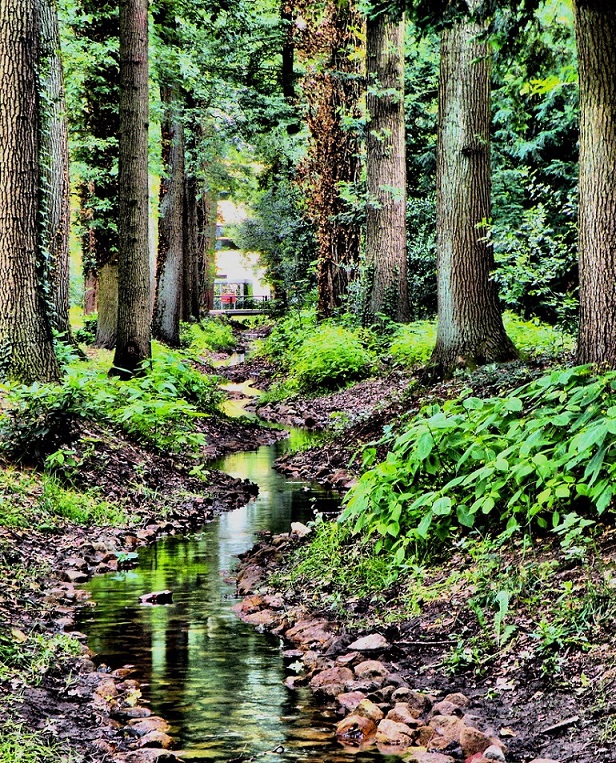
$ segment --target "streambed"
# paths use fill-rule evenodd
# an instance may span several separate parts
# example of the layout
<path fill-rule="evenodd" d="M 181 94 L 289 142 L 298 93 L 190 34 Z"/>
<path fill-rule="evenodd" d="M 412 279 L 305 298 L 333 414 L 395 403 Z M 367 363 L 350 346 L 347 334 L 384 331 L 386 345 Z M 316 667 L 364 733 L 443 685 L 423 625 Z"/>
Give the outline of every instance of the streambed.
<path fill-rule="evenodd" d="M 228 578 L 237 555 L 253 546 L 257 533 L 266 529 L 274 533 L 287 532 L 292 521 L 308 521 L 316 511 L 335 511 L 337 499 L 313 486 L 284 478 L 273 469 L 274 459 L 312 436 L 307 432 L 293 430 L 290 438 L 254 451 L 231 454 L 212 466 L 236 477 L 247 478 L 259 485 L 259 497 L 245 506 L 225 514 L 205 526 L 201 532 L 189 538 L 167 537 L 140 551 L 137 569 L 96 577 L 86 585 L 96 606 L 85 613 L 80 627 L 88 634 L 88 643 L 101 661 L 113 669 L 130 663 L 136 667 L 135 677 L 141 682 L 143 697 L 154 713 L 168 720 L 181 757 L 187 760 L 225 761 L 255 757 L 270 761 L 328 761 L 333 763 L 398 760 L 373 752 L 347 753 L 333 739 L 332 728 L 336 718 L 320 710 L 307 689 L 291 692 L 282 684 L 288 672 L 279 640 L 260 633 L 239 620 L 230 609 L 235 601 L 234 582 Z M 140 606 L 139 595 L 168 588 L 173 591 L 174 603 L 169 606 Z"/>

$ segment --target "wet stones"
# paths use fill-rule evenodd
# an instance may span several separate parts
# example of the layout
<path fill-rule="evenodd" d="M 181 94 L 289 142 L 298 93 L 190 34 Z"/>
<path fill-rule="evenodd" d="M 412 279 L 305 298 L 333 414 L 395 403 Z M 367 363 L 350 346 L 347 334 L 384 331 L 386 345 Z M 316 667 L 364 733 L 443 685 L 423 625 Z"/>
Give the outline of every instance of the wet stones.
<path fill-rule="evenodd" d="M 383 635 L 378 633 L 374 633 L 360 638 L 355 641 L 348 646 L 348 649 L 352 651 L 354 650 L 360 652 L 371 652 L 382 651 L 390 648 L 390 645 Z"/>
<path fill-rule="evenodd" d="M 154 592 L 140 596 L 139 600 L 142 605 L 149 605 L 153 606 L 158 605 L 165 605 L 173 603 L 173 593 L 169 590 L 162 590 L 164 591 Z"/>
<path fill-rule="evenodd" d="M 341 667 L 332 667 L 316 674 L 310 681 L 310 687 L 313 692 L 325 698 L 333 699 L 337 696 L 345 691 L 345 687 L 349 682 L 353 680 L 353 673 L 349 668 Z"/>

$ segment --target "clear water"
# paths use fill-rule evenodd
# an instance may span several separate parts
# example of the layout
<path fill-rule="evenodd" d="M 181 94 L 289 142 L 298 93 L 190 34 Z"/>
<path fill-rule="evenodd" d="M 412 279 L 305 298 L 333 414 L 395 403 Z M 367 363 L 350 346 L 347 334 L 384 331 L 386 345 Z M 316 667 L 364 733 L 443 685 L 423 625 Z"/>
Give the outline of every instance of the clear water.
<path fill-rule="evenodd" d="M 290 445 L 287 441 L 255 451 L 232 454 L 215 465 L 236 477 L 249 478 L 260 486 L 258 499 L 206 525 L 201 533 L 187 539 L 169 537 L 141 551 L 136 570 L 96 577 L 87 585 L 97 606 L 88 612 L 80 626 L 89 635 L 89 645 L 111 669 L 133 663 L 144 697 L 154 713 L 167 719 L 184 760 L 228 761 L 242 756 L 267 761 L 325 761 L 332 763 L 396 760 L 373 752 L 344 751 L 334 740 L 332 731 L 336 718 L 317 708 L 308 690 L 289 691 L 282 682 L 292 670 L 284 662 L 281 642 L 241 622 L 230 609 L 235 601 L 234 586 L 227 578 L 239 554 L 253 545 L 257 531 L 287 532 L 292 521 L 306 521 L 318 511 L 335 510 L 337 500 L 303 483 L 289 481 L 272 469 L 273 460 Z M 167 606 L 140 606 L 139 595 L 168 588 L 174 592 L 174 604 Z M 294 431 L 295 447 L 307 433 Z"/>

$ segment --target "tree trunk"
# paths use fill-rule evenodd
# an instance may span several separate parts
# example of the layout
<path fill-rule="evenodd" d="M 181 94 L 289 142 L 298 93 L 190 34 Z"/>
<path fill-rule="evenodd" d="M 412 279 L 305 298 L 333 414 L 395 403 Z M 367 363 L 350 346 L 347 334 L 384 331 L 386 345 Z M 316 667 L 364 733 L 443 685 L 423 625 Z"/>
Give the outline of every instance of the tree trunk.
<path fill-rule="evenodd" d="M 86 289 L 84 312 L 98 311 L 96 346 L 110 348 L 114 346 L 117 326 L 117 292 L 111 290 L 117 282 L 118 250 L 118 180 L 117 176 L 119 120 L 119 66 L 117 46 L 118 32 L 118 0 L 79 0 L 84 20 L 77 30 L 77 34 L 99 51 L 96 59 L 85 68 L 83 85 L 84 107 L 81 113 L 75 116 L 76 130 L 79 137 L 74 146 L 75 159 L 84 166 L 84 178 L 79 190 L 83 264 Z M 104 268 L 103 282 L 98 289 L 98 275 Z"/>
<path fill-rule="evenodd" d="M 314 227 L 317 246 L 317 284 L 318 300 L 317 311 L 320 318 L 328 318 L 343 306 L 350 282 L 356 277 L 359 268 L 360 228 L 359 222 L 343 220 L 343 214 L 350 211 L 341 193 L 341 186 L 355 186 L 360 179 L 361 169 L 359 138 L 357 130 L 349 128 L 348 121 L 361 118 L 359 104 L 362 93 L 362 63 L 357 55 L 351 55 L 362 45 L 361 32 L 363 20 L 353 0 L 342 3 L 337 0 L 328 0 L 322 5 L 309 2 L 295 2 L 295 13 L 309 20 L 297 43 L 298 56 L 304 56 L 306 73 L 303 79 L 302 92 L 306 107 L 306 120 L 310 135 L 307 155 L 298 173 L 309 216 Z M 292 18 L 289 8 L 288 21 Z"/>
<path fill-rule="evenodd" d="M 477 24 L 464 21 L 443 32 L 441 47 L 437 173 L 437 248 L 438 326 L 437 341 L 430 363 L 444 374 L 457 367 L 514 359 L 516 352 L 504 329 L 495 285 L 489 276 L 493 265 L 493 255 L 485 227 L 491 215 L 490 132 L 490 62 L 487 46 L 479 37 L 486 31 Z"/>
<path fill-rule="evenodd" d="M 184 250 L 185 254 L 183 300 L 183 321 L 199 321 L 199 284 L 198 261 L 198 230 L 197 201 L 197 182 L 194 176 L 185 177 L 184 210 L 183 220 L 184 224 Z"/>
<path fill-rule="evenodd" d="M 404 22 L 393 21 L 385 15 L 367 21 L 367 109 L 368 113 L 367 158 L 367 217 L 366 242 L 367 288 L 364 322 L 368 324 L 378 321 L 380 313 L 399 322 L 409 321 L 410 317 L 408 297 L 406 239 L 406 186 L 404 96 Z"/>
<path fill-rule="evenodd" d="M 0 0 L 0 377 L 25 383 L 58 381 L 59 370 L 53 347 L 51 328 L 47 316 L 40 282 L 39 191 L 40 107 L 39 99 L 40 29 L 39 7 L 35 0 Z"/>
<path fill-rule="evenodd" d="M 579 226 L 580 317 L 577 358 L 580 363 L 605 363 L 616 369 L 616 219 L 616 46 L 616 8 L 604 0 L 577 0 L 574 4 L 578 54 L 580 97 Z"/>
<path fill-rule="evenodd" d="M 49 256 L 49 278 L 50 294 L 53 310 L 50 318 L 52 326 L 66 341 L 72 341 L 69 319 L 69 251 L 70 203 L 68 138 L 57 10 L 53 0 L 41 0 L 42 71 L 46 74 L 43 86 L 45 97 L 41 152 L 41 191 L 42 195 L 41 216 L 43 221 L 42 248 Z"/>
<path fill-rule="evenodd" d="M 133 375 L 140 363 L 151 357 L 151 298 L 148 239 L 148 115 L 149 106 L 148 81 L 148 0 L 120 0 L 120 125 L 119 148 L 119 263 L 117 343 L 114 361 L 115 372 L 124 378 Z"/>
<path fill-rule="evenodd" d="M 217 194 L 213 191 L 206 189 L 203 183 L 201 192 L 198 198 L 197 217 L 198 244 L 197 242 L 198 260 L 199 290 L 199 316 L 206 314 L 213 309 L 214 297 L 215 262 L 217 203 Z"/>
<path fill-rule="evenodd" d="M 157 287 L 153 323 L 153 333 L 156 338 L 172 346 L 179 346 L 182 305 L 183 274 L 185 265 L 183 221 L 184 215 L 185 146 L 183 125 L 177 116 L 172 113 L 176 105 L 170 91 L 167 89 L 160 93 L 167 110 L 167 117 L 162 126 L 163 161 L 166 166 L 165 175 L 161 181 L 160 198 Z"/>

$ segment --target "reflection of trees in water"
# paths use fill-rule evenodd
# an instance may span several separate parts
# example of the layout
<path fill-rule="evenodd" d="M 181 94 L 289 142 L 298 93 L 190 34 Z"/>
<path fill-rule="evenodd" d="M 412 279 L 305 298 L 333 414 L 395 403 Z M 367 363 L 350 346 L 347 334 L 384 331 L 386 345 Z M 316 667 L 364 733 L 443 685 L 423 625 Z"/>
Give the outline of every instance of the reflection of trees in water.
<path fill-rule="evenodd" d="M 89 586 L 98 605 L 89 627 L 91 645 L 114 667 L 128 663 L 137 664 L 141 680 L 151 685 L 143 690 L 154 712 L 170 720 L 176 740 L 184 747 L 219 746 L 226 752 L 245 747 L 262 751 L 285 741 L 285 728 L 279 717 L 294 713 L 293 701 L 283 684 L 284 673 L 278 640 L 262 635 L 239 621 L 230 610 L 233 587 L 224 582 L 222 572 L 234 566 L 237 555 L 252 546 L 254 533 L 268 528 L 275 533 L 287 531 L 292 520 L 306 520 L 311 514 L 311 497 L 297 484 L 293 485 L 272 469 L 273 460 L 281 450 L 271 446 L 252 453 L 235 454 L 226 459 L 222 468 L 235 476 L 247 477 L 260 485 L 260 494 L 256 501 L 209 524 L 194 539 L 167 538 L 141 553 L 139 569 L 126 574 L 123 580 L 96 578 Z M 174 592 L 174 606 L 146 607 L 137 604 L 140 594 L 168 588 Z"/>

